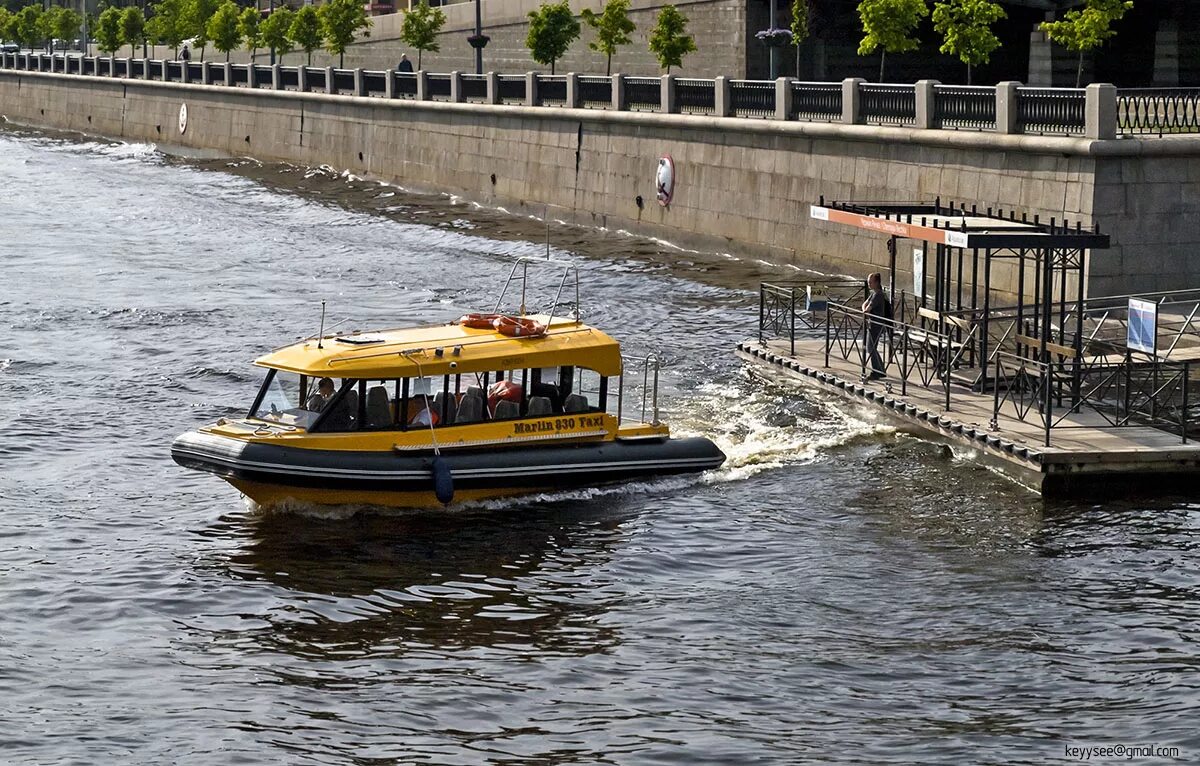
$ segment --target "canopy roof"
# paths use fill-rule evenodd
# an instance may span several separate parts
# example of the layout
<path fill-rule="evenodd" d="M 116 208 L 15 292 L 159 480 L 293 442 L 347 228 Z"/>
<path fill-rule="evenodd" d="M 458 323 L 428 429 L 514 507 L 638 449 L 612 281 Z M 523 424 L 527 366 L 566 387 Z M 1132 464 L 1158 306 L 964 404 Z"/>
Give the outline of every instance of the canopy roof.
<path fill-rule="evenodd" d="M 474 329 L 455 324 L 402 328 L 315 338 L 278 349 L 257 359 L 255 365 L 313 376 L 378 379 L 468 373 L 569 365 L 591 369 L 604 376 L 618 375 L 622 370 L 619 344 L 605 333 L 566 317 L 554 317 L 546 336 L 534 338 L 512 338 L 490 329 Z M 547 315 L 527 317 L 544 323 L 550 320 Z"/>
<path fill-rule="evenodd" d="M 1101 249 L 1109 247 L 1109 236 L 1084 227 L 1078 221 L 1071 225 L 1066 219 L 1043 222 L 1036 215 L 1031 222 L 1025 214 L 1018 218 L 1015 212 L 989 209 L 985 212 L 952 203 L 948 206 L 940 201 L 903 203 L 853 202 L 825 202 L 823 197 L 820 204 L 810 206 L 810 217 L 889 235 L 963 248 L 994 249 L 1028 248 L 1037 249 Z"/>

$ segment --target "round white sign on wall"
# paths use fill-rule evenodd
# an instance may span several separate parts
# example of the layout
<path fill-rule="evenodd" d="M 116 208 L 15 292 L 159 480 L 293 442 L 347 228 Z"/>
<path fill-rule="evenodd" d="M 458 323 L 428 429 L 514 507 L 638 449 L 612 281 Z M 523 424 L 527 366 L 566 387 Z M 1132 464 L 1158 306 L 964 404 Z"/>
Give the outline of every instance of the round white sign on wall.
<path fill-rule="evenodd" d="M 180 105 L 178 122 L 179 128 L 179 132 L 182 134 L 186 132 L 188 121 L 188 111 L 186 103 Z"/>
<path fill-rule="evenodd" d="M 660 205 L 664 207 L 669 206 L 672 200 L 675 186 L 675 168 L 672 156 L 666 153 L 659 159 L 656 171 L 656 196 Z"/>

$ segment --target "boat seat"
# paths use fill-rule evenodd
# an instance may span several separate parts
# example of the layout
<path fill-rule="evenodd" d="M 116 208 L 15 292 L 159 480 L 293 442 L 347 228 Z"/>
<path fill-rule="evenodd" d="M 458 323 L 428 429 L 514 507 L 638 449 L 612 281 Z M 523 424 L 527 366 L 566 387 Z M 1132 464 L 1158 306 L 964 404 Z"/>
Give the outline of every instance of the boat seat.
<path fill-rule="evenodd" d="M 498 420 L 520 418 L 520 405 L 516 402 L 505 400 L 500 400 L 496 405 L 494 419 Z"/>
<path fill-rule="evenodd" d="M 553 405 L 551 399 L 545 396 L 534 396 L 528 400 L 527 416 L 534 417 L 548 416 L 553 414 Z"/>
<path fill-rule="evenodd" d="M 458 404 L 456 414 L 448 421 L 457 424 L 467 424 L 481 422 L 484 418 L 484 400 L 480 389 L 475 388 L 468 391 Z"/>
<path fill-rule="evenodd" d="M 456 399 L 452 394 L 448 398 L 444 392 L 439 392 L 433 400 L 434 411 L 442 422 L 447 424 L 456 422 L 456 418 L 458 406 Z"/>
<path fill-rule="evenodd" d="M 392 423 L 392 416 L 386 386 L 375 386 L 367 390 L 366 409 L 366 429 L 381 429 L 390 427 Z"/>
<path fill-rule="evenodd" d="M 586 396 L 579 394 L 571 394 L 566 397 L 563 408 L 565 413 L 576 413 L 585 412 L 590 409 Z"/>

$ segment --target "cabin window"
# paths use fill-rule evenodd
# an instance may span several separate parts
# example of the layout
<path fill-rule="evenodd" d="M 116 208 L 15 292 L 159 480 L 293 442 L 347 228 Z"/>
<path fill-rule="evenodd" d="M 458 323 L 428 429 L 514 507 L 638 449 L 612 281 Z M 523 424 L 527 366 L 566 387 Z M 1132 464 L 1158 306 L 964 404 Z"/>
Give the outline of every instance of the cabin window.
<path fill-rule="evenodd" d="M 248 417 L 273 422 L 307 428 L 316 418 L 318 411 L 307 409 L 304 394 L 306 389 L 314 387 L 302 375 L 274 370 L 270 370 L 267 375 L 250 410 Z"/>

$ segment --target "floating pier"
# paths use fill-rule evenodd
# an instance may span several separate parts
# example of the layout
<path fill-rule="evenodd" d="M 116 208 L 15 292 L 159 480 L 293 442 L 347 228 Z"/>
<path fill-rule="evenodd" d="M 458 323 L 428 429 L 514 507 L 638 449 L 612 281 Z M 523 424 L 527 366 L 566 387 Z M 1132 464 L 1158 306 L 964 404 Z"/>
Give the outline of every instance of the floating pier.
<path fill-rule="evenodd" d="M 888 234 L 889 271 L 882 285 L 894 308 L 890 319 L 864 314 L 865 282 L 837 280 L 761 284 L 758 337 L 738 344 L 741 358 L 878 409 L 914 429 L 977 451 L 1021 482 L 1048 495 L 1071 497 L 1125 490 L 1167 492 L 1193 486 L 1200 475 L 1200 444 L 1189 437 L 1200 432 L 1191 364 L 1200 359 L 1200 289 L 1088 299 L 1081 292 L 1089 248 L 1107 246 L 1106 236 L 1079 226 L 1023 220 L 1009 214 L 934 203 L 877 204 L 823 203 L 810 209 L 813 218 Z M 995 306 L 987 285 L 1001 258 L 1029 288 L 1017 296 L 1016 305 Z M 919 239 L 910 268 L 914 290 L 897 290 L 897 239 Z M 870 377 L 869 347 L 873 334 L 887 370 L 883 378 Z M 924 274 L 924 254 L 935 264 L 931 275 Z"/>

